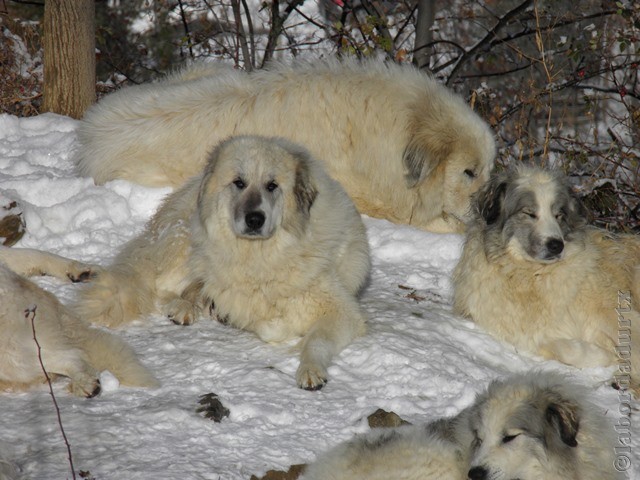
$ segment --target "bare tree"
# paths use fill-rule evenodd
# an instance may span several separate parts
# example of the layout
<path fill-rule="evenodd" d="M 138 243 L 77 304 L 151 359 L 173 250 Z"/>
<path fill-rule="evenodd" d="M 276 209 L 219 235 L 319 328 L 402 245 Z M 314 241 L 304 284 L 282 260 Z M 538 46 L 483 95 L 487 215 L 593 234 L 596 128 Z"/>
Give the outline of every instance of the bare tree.
<path fill-rule="evenodd" d="M 293 11 L 304 3 L 305 0 L 291 0 L 287 2 L 285 7 L 281 13 L 280 8 L 280 0 L 273 0 L 271 4 L 271 23 L 261 67 L 263 67 L 272 59 L 277 46 L 277 42 L 279 37 L 283 32 L 286 21 Z"/>
<path fill-rule="evenodd" d="M 432 52 L 430 46 L 433 40 L 433 37 L 431 29 L 434 23 L 436 7 L 435 0 L 418 0 L 417 17 L 415 27 L 415 36 L 413 62 L 419 69 L 428 68 L 430 57 Z"/>
<path fill-rule="evenodd" d="M 46 0 L 43 27 L 44 73 L 43 96 L 43 110 L 79 118 L 83 115 L 85 111 L 95 100 L 95 7 L 94 0 Z"/>

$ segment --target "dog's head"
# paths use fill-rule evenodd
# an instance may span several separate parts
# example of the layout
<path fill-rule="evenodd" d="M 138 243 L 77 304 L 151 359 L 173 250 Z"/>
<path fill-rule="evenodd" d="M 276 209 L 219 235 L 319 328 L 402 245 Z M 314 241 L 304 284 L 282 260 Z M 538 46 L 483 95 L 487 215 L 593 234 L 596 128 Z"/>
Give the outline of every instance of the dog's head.
<path fill-rule="evenodd" d="M 494 258 L 507 252 L 515 257 L 543 263 L 555 262 L 561 259 L 565 250 L 565 243 L 571 240 L 571 235 L 586 224 L 585 212 L 581 204 L 573 194 L 563 177 L 558 173 L 530 167 L 521 167 L 502 173 L 493 175 L 489 181 L 474 197 L 473 202 L 476 226 L 480 226 L 485 232 L 485 249 L 489 258 Z"/>
<path fill-rule="evenodd" d="M 206 225 L 215 216 L 217 226 L 226 223 L 236 237 L 247 239 L 267 239 L 273 236 L 280 227 L 300 235 L 305 229 L 317 191 L 312 180 L 309 154 L 301 147 L 282 139 L 256 136 L 240 136 L 226 140 L 212 152 L 201 183 L 198 202 L 200 220 Z"/>
<path fill-rule="evenodd" d="M 448 92 L 441 97 L 446 101 L 444 105 L 434 105 L 435 98 L 428 96 L 417 102 L 414 108 L 414 117 L 410 120 L 408 129 L 409 139 L 403 155 L 403 163 L 405 171 L 405 180 L 408 188 L 417 190 L 421 202 L 429 212 L 440 207 L 442 218 L 451 225 L 453 231 L 462 231 L 466 222 L 470 220 L 470 198 L 488 179 L 494 164 L 496 149 L 492 132 L 482 119 L 473 112 L 460 98 Z M 416 218 L 417 223 L 426 219 Z"/>
<path fill-rule="evenodd" d="M 534 383 L 507 382 L 492 384 L 486 393 L 480 397 L 467 416 L 471 439 L 468 477 L 472 480 L 515 480 L 575 478 L 578 470 L 575 451 L 579 448 L 578 441 L 582 411 L 577 402 L 552 386 L 541 386 Z"/>

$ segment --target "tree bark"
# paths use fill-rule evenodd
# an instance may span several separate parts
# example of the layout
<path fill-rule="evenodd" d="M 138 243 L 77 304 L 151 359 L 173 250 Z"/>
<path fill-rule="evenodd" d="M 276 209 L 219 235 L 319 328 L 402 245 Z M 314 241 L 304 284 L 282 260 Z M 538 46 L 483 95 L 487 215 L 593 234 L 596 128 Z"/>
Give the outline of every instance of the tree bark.
<path fill-rule="evenodd" d="M 46 0 L 43 25 L 44 73 L 43 98 L 43 110 L 69 116 L 73 118 L 81 118 L 87 108 L 95 102 L 95 7 L 94 0 Z"/>
<path fill-rule="evenodd" d="M 433 35 L 431 29 L 435 19 L 435 0 L 419 0 L 418 4 L 417 15 L 415 30 L 415 40 L 413 60 L 413 64 L 421 69 L 428 68 L 430 57 L 432 53 L 431 48 L 427 47 L 433 40 Z"/>

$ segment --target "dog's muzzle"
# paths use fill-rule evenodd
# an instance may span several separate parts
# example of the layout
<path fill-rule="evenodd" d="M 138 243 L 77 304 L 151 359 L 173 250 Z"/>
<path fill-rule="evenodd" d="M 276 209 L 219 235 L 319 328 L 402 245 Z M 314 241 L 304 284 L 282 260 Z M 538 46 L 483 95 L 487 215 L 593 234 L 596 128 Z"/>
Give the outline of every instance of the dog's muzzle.
<path fill-rule="evenodd" d="M 564 243 L 562 239 L 556 238 L 552 238 L 547 240 L 545 244 L 545 248 L 546 252 L 545 257 L 546 260 L 551 260 L 558 259 L 561 255 L 564 249 Z"/>
<path fill-rule="evenodd" d="M 245 226 L 246 224 L 245 234 L 252 235 L 259 235 L 262 233 L 261 230 L 265 223 L 266 218 L 264 213 L 260 211 L 253 211 L 245 214 Z"/>

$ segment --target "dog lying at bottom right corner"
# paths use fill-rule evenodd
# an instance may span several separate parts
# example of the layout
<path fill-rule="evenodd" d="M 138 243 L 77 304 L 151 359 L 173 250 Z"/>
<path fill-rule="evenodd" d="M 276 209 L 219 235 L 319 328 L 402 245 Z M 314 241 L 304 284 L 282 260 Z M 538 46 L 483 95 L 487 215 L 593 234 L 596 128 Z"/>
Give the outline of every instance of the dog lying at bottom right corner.
<path fill-rule="evenodd" d="M 456 416 L 420 426 L 414 425 L 373 431 L 350 440 L 321 455 L 307 469 L 301 480 L 533 480 L 614 480 L 628 478 L 615 468 L 613 420 L 605 418 L 605 412 L 588 401 L 585 388 L 567 381 L 563 376 L 547 372 L 530 372 L 491 383 L 487 391 L 478 396 L 475 403 Z"/>
<path fill-rule="evenodd" d="M 530 166 L 521 166 L 493 176 L 475 196 L 472 205 L 474 211 L 461 258 L 454 272 L 454 311 L 471 319 L 488 332 L 524 351 L 580 368 L 618 365 L 613 381 L 617 388 L 632 391 L 637 399 L 640 392 L 640 352 L 633 352 L 630 338 L 640 338 L 640 237 L 628 234 L 618 235 L 587 225 L 584 210 L 561 173 Z"/>

